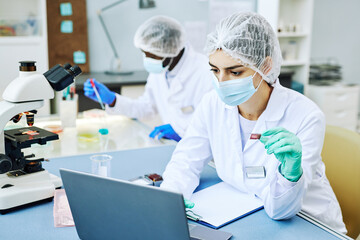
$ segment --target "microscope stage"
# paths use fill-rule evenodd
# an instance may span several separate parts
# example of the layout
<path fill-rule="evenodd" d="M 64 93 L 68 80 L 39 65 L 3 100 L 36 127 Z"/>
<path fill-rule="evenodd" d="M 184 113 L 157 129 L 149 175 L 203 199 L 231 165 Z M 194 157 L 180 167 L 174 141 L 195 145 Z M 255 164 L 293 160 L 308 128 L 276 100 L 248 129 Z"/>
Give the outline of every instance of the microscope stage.
<path fill-rule="evenodd" d="M 14 145 L 17 147 L 21 148 L 25 148 L 30 147 L 32 143 L 33 144 L 37 143 L 41 145 L 45 145 L 47 141 L 50 141 L 59 139 L 58 135 L 56 134 L 40 128 L 32 126 L 33 127 L 27 127 L 8 130 L 4 131 L 5 135 L 5 139 L 8 141 L 11 141 L 12 145 Z"/>

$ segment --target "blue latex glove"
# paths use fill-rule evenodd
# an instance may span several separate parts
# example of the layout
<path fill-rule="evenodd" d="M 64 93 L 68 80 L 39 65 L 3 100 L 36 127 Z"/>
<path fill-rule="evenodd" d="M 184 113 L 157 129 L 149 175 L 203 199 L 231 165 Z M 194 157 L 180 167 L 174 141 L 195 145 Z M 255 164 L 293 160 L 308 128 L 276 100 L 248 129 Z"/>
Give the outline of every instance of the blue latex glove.
<path fill-rule="evenodd" d="M 195 204 L 189 200 L 185 198 L 184 199 L 185 208 L 190 208 L 190 209 L 194 207 Z"/>
<path fill-rule="evenodd" d="M 169 139 L 170 139 L 174 140 L 178 142 L 182 139 L 181 138 L 174 130 L 170 124 L 166 124 L 154 128 L 154 129 L 149 135 L 149 137 L 154 138 L 158 135 L 158 139 L 164 138 Z"/>
<path fill-rule="evenodd" d="M 108 104 L 109 105 L 113 103 L 115 101 L 116 97 L 115 93 L 111 91 L 103 84 L 98 82 L 94 79 L 93 80 L 93 81 L 101 99 L 104 104 Z M 84 92 L 85 96 L 97 102 L 98 102 L 95 92 L 91 84 L 90 79 L 86 79 L 88 80 L 84 83 Z"/>
<path fill-rule="evenodd" d="M 295 182 L 301 177 L 303 171 L 301 166 L 302 152 L 302 146 L 299 138 L 293 133 L 281 127 L 277 127 L 268 130 L 263 133 L 260 139 L 261 142 L 265 145 L 265 149 L 267 149 L 267 154 L 274 154 L 277 159 L 281 162 L 280 171 L 283 176 L 290 181 Z"/>

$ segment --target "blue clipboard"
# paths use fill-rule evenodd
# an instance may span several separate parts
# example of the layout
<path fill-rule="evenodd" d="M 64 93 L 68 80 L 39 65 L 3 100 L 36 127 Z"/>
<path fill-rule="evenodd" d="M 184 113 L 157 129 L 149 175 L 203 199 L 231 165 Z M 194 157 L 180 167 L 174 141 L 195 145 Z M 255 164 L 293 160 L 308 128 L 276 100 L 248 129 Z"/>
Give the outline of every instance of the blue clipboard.
<path fill-rule="evenodd" d="M 264 208 L 264 206 L 261 206 L 240 216 L 222 224 L 223 225 L 215 226 L 213 225 L 201 220 L 201 216 L 197 215 L 197 214 L 192 212 L 191 210 L 187 210 L 186 213 L 188 219 L 190 220 L 198 223 L 211 228 L 214 229 L 219 229 L 231 223 L 249 215 L 260 210 Z"/>

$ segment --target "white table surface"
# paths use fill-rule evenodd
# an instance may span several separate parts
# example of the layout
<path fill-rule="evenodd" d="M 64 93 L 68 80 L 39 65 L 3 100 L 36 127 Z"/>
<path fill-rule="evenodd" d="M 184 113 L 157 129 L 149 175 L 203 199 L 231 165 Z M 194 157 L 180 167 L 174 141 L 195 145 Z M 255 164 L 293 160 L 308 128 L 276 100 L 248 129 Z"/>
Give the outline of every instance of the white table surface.
<path fill-rule="evenodd" d="M 58 134 L 60 140 L 50 141 L 44 145 L 34 144 L 29 148 L 23 150 L 25 155 L 32 153 L 37 157 L 50 158 L 103 152 L 107 152 L 130 149 L 151 147 L 176 144 L 176 141 L 162 139 L 158 140 L 153 139 L 148 136 L 153 129 L 140 121 L 121 116 L 108 115 L 104 118 L 92 117 L 84 117 L 80 113 L 76 122 L 76 127 L 70 127 L 64 128 L 62 132 Z M 59 116 L 54 115 L 46 117 L 35 117 L 35 122 L 34 126 L 45 128 L 49 125 L 61 125 Z M 21 127 L 27 127 L 24 116 L 18 124 L 9 123 L 6 128 Z M 104 127 L 108 128 L 109 132 L 108 136 L 104 137 L 98 133 L 99 129 Z M 94 138 L 82 138 L 78 136 L 84 133 L 96 134 Z"/>

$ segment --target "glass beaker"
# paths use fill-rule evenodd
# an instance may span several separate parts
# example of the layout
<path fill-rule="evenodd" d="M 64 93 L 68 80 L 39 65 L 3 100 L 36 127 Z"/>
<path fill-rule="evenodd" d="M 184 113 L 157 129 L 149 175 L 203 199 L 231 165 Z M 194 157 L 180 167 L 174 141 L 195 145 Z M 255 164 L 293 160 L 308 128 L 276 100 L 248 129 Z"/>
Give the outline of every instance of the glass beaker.
<path fill-rule="evenodd" d="M 90 157 L 92 166 L 92 173 L 96 175 L 107 177 L 110 177 L 111 169 L 111 162 L 112 156 L 104 154 L 100 154 L 96 155 L 93 155 Z"/>

